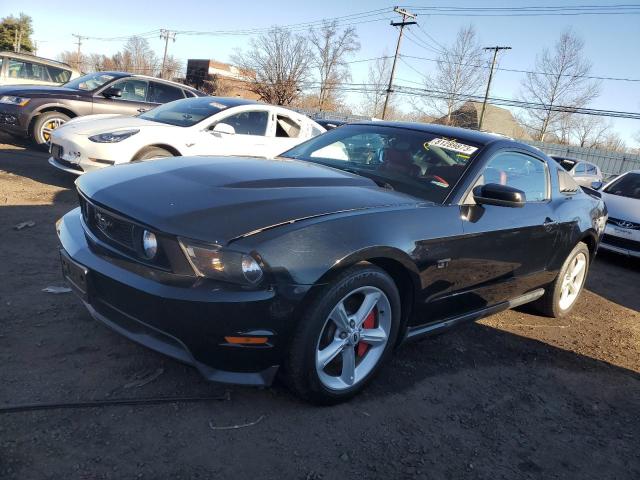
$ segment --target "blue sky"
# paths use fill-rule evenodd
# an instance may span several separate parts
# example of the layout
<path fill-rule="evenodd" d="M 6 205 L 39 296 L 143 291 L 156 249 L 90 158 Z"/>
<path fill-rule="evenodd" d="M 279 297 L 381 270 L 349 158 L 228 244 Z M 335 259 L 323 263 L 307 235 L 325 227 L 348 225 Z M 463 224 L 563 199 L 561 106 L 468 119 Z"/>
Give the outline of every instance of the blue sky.
<path fill-rule="evenodd" d="M 353 0 L 349 2 L 332 0 L 305 2 L 287 0 L 264 2 L 245 1 L 227 2 L 210 2 L 157 0 L 153 2 L 111 0 L 107 3 L 79 5 L 77 1 L 57 0 L 53 8 L 50 1 L 31 0 L 27 2 L 4 0 L 1 16 L 23 12 L 32 16 L 40 55 L 54 57 L 62 50 L 75 50 L 73 33 L 90 36 L 110 37 L 128 35 L 160 29 L 208 31 L 266 27 L 311 21 L 388 7 L 390 12 L 394 4 L 377 0 Z M 570 27 L 585 40 L 585 53 L 592 63 L 593 75 L 633 78 L 640 78 L 640 64 L 637 50 L 640 43 L 640 15 L 529 17 L 458 17 L 430 16 L 423 13 L 418 18 L 421 27 L 441 43 L 450 43 L 461 26 L 474 23 L 483 45 L 510 45 L 513 49 L 502 56 L 501 67 L 518 69 L 533 69 L 536 56 L 544 46 L 551 46 L 564 28 Z M 248 36 L 178 36 L 176 42 L 169 45 L 170 53 L 183 60 L 190 58 L 211 58 L 226 62 L 235 49 L 246 47 Z M 394 51 L 398 31 L 384 20 L 356 25 L 362 48 L 352 59 L 376 57 Z M 640 82 L 604 81 L 601 96 L 590 105 L 594 108 L 640 112 Z M 521 74 L 498 71 L 492 87 L 492 96 L 517 97 Z M 418 0 L 410 4 L 418 6 L 529 6 L 539 4 L 531 0 L 496 1 L 492 0 L 444 2 L 422 2 Z M 640 129 L 640 120 L 614 120 L 615 127 L 630 145 L 638 145 L 632 138 Z M 83 51 L 110 54 L 120 49 L 124 43 L 86 40 L 83 46 Z M 437 54 L 407 39 L 402 46 L 402 54 L 435 58 Z M 601 0 L 549 1 L 540 5 L 614 5 L 622 2 Z M 416 82 L 421 80 L 419 74 L 400 62 L 396 78 Z M 352 64 L 353 82 L 367 82 L 367 63 Z M 408 60 L 419 72 L 430 73 L 435 66 L 431 61 Z M 160 56 L 163 45 L 160 39 L 149 40 Z M 425 39 L 425 34 L 414 27 L 411 37 Z"/>

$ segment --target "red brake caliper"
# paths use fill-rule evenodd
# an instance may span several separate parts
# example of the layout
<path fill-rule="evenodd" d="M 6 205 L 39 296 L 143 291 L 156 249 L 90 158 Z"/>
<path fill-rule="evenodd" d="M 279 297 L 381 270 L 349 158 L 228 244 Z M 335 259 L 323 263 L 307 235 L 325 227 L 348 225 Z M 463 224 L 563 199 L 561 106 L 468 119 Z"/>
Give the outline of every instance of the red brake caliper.
<path fill-rule="evenodd" d="M 375 328 L 375 309 L 373 309 L 366 318 L 363 324 L 363 329 L 371 329 Z M 370 346 L 362 341 L 357 344 L 357 356 L 361 357 L 365 355 Z"/>

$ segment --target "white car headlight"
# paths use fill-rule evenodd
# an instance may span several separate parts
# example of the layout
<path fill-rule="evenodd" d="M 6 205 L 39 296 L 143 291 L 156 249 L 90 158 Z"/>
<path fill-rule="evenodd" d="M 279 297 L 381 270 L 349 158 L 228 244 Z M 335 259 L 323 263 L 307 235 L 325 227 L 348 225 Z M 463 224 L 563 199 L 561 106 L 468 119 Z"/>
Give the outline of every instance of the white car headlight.
<path fill-rule="evenodd" d="M 228 250 L 216 245 L 202 243 L 180 238 L 179 242 L 190 263 L 198 275 L 218 280 L 228 281 L 234 283 L 254 285 L 258 284 L 265 274 L 256 259 L 249 255 Z"/>
<path fill-rule="evenodd" d="M 115 143 L 120 142 L 138 133 L 140 129 L 133 129 L 129 130 L 124 130 L 112 132 L 107 132 L 88 137 L 90 141 L 98 143 Z"/>
<path fill-rule="evenodd" d="M 2 96 L 0 99 L 0 103 L 4 104 L 8 104 L 20 106 L 24 106 L 28 104 L 30 100 L 30 98 L 21 97 L 15 96 Z"/>

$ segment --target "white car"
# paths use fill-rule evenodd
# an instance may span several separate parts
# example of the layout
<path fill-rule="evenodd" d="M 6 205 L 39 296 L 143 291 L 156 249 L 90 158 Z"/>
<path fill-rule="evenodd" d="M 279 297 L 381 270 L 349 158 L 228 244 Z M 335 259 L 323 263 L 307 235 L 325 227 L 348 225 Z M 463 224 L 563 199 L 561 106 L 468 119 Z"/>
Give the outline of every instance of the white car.
<path fill-rule="evenodd" d="M 600 248 L 631 256 L 640 258 L 640 170 L 634 170 L 617 177 L 602 188 L 602 197 L 606 205 L 609 217 L 601 243 Z"/>
<path fill-rule="evenodd" d="M 308 139 L 325 132 L 324 128 L 306 116 L 284 108 L 239 98 L 199 97 L 173 101 L 133 117 L 120 115 L 93 115 L 74 118 L 52 132 L 49 163 L 55 167 L 77 175 L 109 166 L 170 156 L 203 155 L 273 157 Z"/>

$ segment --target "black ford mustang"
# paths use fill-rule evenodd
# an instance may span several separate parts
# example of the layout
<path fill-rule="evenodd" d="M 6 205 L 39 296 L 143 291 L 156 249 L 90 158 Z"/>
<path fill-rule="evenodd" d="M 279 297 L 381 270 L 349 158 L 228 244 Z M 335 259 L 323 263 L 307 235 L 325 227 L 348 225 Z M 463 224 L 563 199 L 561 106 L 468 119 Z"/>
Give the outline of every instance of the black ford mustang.
<path fill-rule="evenodd" d="M 85 175 L 77 181 L 81 207 L 70 212 L 57 223 L 64 274 L 93 316 L 134 341 L 193 365 L 209 380 L 256 385 L 270 384 L 278 369 L 295 393 L 314 402 L 333 403 L 351 397 L 365 386 L 399 343 L 532 301 L 546 315 L 561 316 L 570 311 L 580 293 L 606 221 L 603 201 L 584 192 L 560 166 L 536 149 L 502 137 L 443 126 L 378 122 L 346 125 L 301 144 L 276 159 L 184 157 L 120 166 Z"/>

